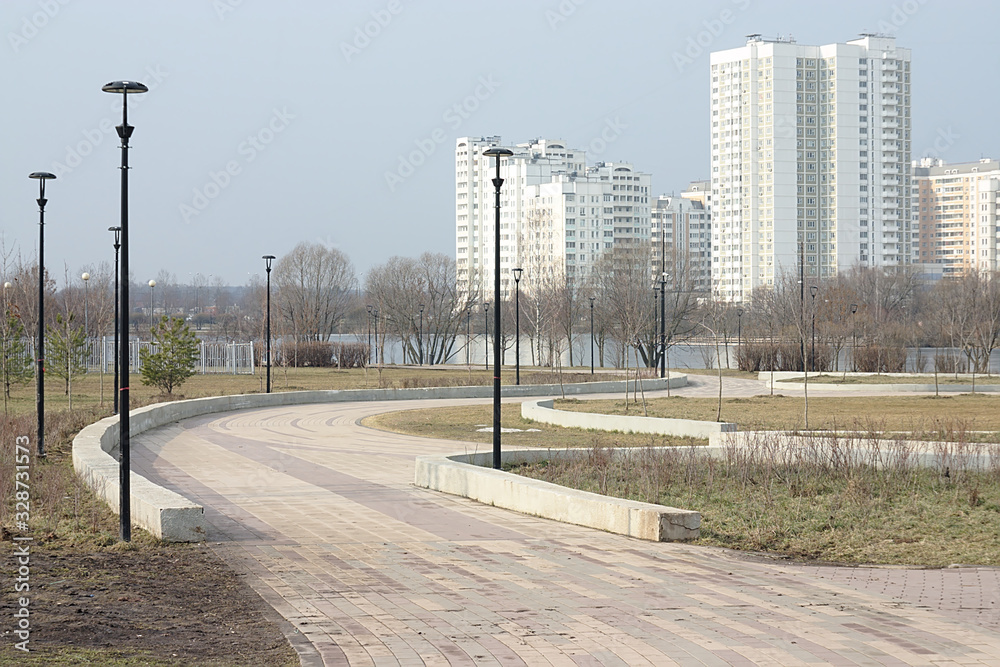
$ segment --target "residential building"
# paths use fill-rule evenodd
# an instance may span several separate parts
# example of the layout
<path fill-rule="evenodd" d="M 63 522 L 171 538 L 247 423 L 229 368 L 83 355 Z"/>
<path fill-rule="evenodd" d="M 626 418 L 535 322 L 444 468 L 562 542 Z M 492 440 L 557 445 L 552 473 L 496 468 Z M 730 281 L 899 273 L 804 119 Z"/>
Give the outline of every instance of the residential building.
<path fill-rule="evenodd" d="M 756 287 L 771 285 L 784 273 L 798 273 L 801 264 L 806 278 L 827 278 L 856 266 L 900 266 L 916 261 L 911 228 L 910 49 L 897 47 L 893 37 L 867 34 L 846 43 L 817 46 L 801 45 L 789 39 L 767 39 L 752 34 L 744 47 L 711 53 L 711 177 L 713 240 L 712 278 L 715 295 L 730 301 L 746 301 Z"/>
<path fill-rule="evenodd" d="M 652 268 L 654 277 L 665 271 L 669 276 L 668 283 L 680 289 L 708 293 L 711 289 L 711 219 L 702 199 L 683 196 L 659 196 L 652 201 L 651 220 Z"/>
<path fill-rule="evenodd" d="M 1000 162 L 986 157 L 976 162 L 948 164 L 938 160 L 923 159 L 914 169 L 917 193 L 915 207 L 918 229 L 918 250 L 920 263 L 940 265 L 940 273 L 943 278 L 956 277 L 972 271 L 992 272 L 997 270 L 998 221 L 997 214 L 1000 203 Z"/>
<path fill-rule="evenodd" d="M 485 150 L 496 145 L 510 149 L 514 155 L 501 160 L 500 174 L 504 181 L 501 190 L 501 288 L 506 296 L 514 289 L 512 268 L 524 268 L 523 290 L 553 280 L 582 284 L 605 250 L 618 246 L 650 243 L 650 174 L 637 172 L 631 164 L 602 162 L 588 167 L 584 150 L 566 148 L 565 141 L 541 139 L 504 147 L 499 136 L 479 138 L 463 137 L 456 140 L 456 271 L 459 290 L 491 299 L 494 282 L 495 190 L 491 180 L 497 172 L 493 159 L 482 155 Z"/>

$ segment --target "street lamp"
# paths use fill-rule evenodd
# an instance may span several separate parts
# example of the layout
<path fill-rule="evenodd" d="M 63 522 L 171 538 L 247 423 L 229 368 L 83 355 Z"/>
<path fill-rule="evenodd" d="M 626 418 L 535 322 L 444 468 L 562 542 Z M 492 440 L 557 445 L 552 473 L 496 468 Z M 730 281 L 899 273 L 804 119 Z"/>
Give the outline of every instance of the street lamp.
<path fill-rule="evenodd" d="M 36 365 L 36 383 L 37 447 L 38 457 L 46 457 L 44 446 L 44 291 L 45 280 L 44 257 L 44 211 L 47 200 L 45 196 L 45 180 L 56 179 L 55 175 L 48 172 L 32 172 L 28 178 L 39 180 L 39 196 L 36 201 L 39 207 L 38 285 L 38 311 Z"/>
<path fill-rule="evenodd" d="M 154 293 L 154 289 L 156 285 L 156 281 L 152 279 L 148 281 L 148 285 L 150 289 L 150 331 L 151 343 L 153 338 L 154 316 L 155 304 Z"/>
<path fill-rule="evenodd" d="M 850 306 L 850 313 L 852 316 L 852 362 L 853 371 L 857 372 L 856 357 L 857 340 L 856 329 L 856 319 L 853 317 L 856 313 L 858 309 L 858 304 L 852 303 Z M 846 362 L 845 367 L 846 369 Z"/>
<path fill-rule="evenodd" d="M 808 371 L 808 366 L 812 366 L 812 370 L 815 370 L 815 298 L 818 292 L 818 286 L 812 285 L 810 289 L 812 311 L 811 316 L 811 342 L 810 363 L 807 367 L 807 373 Z"/>
<path fill-rule="evenodd" d="M 423 315 L 425 308 L 425 304 L 421 303 L 419 306 L 419 312 L 420 316 L 419 320 L 418 339 L 418 347 L 419 361 L 418 365 L 423 365 L 422 331 L 422 327 Z"/>
<path fill-rule="evenodd" d="M 501 469 L 501 352 L 499 343 L 501 335 L 501 324 L 500 311 L 501 289 L 500 273 L 501 257 L 500 245 L 501 239 L 500 229 L 501 207 L 500 199 L 501 189 L 504 179 L 500 177 L 501 158 L 513 156 L 513 152 L 505 148 L 495 147 L 485 150 L 482 155 L 495 158 L 496 175 L 492 180 L 495 190 L 494 260 L 494 304 L 496 309 L 494 327 L 494 363 L 493 438 L 493 469 Z"/>
<path fill-rule="evenodd" d="M 742 317 L 744 313 L 744 309 L 742 307 L 738 307 L 736 310 L 738 321 L 738 356 L 742 346 L 742 340 L 741 327 Z M 740 361 L 738 357 L 737 361 L 737 367 L 739 368 Z"/>
<path fill-rule="evenodd" d="M 377 307 L 373 307 L 372 311 L 374 328 L 374 340 L 375 344 L 374 353 L 374 361 L 376 365 L 379 363 L 378 346 L 378 319 L 379 311 Z M 384 362 L 384 350 L 382 361 Z"/>
<path fill-rule="evenodd" d="M 514 277 L 515 285 L 515 356 L 516 378 L 516 385 L 520 385 L 520 379 L 519 375 L 520 367 L 519 344 L 520 327 L 519 324 L 519 282 L 523 273 L 523 268 L 514 268 L 512 271 Z"/>
<path fill-rule="evenodd" d="M 88 309 L 89 293 L 88 288 L 89 284 L 90 274 L 85 272 L 81 275 L 81 279 L 84 281 L 85 291 L 85 342 L 87 343 L 88 365 L 89 368 L 89 320 Z"/>
<path fill-rule="evenodd" d="M 466 307 L 467 323 L 467 331 L 465 347 L 466 347 L 467 366 L 470 366 L 470 374 L 471 372 L 471 322 L 472 306 L 470 305 Z"/>
<path fill-rule="evenodd" d="M 113 349 L 114 367 L 113 404 L 114 413 L 118 415 L 119 409 L 119 355 L 118 351 L 119 343 L 119 265 L 120 235 L 121 227 L 113 226 L 107 229 L 114 233 L 115 266 L 114 285 L 114 345 Z M 102 360 L 104 343 L 102 341 Z"/>
<path fill-rule="evenodd" d="M 486 370 L 489 370 L 489 342 L 488 338 L 489 326 L 488 318 L 490 303 L 487 301 L 483 303 L 484 319 L 484 348 L 485 366 Z"/>
<path fill-rule="evenodd" d="M 121 141 L 121 201 L 120 205 L 121 261 L 121 275 L 125 277 L 121 287 L 121 337 L 119 354 L 121 367 L 120 392 L 119 444 L 120 458 L 119 480 L 120 486 L 120 538 L 128 543 L 131 539 L 130 486 L 129 362 L 128 328 L 129 302 L 128 207 L 128 158 L 129 140 L 135 128 L 127 123 L 127 102 L 129 94 L 146 93 L 148 89 L 144 84 L 133 81 L 114 81 L 102 87 L 103 92 L 122 94 L 123 106 L 123 121 L 116 129 Z"/>
<path fill-rule="evenodd" d="M 265 333 L 266 337 L 266 393 L 271 393 L 271 320 L 270 297 L 270 275 L 272 262 L 276 257 L 272 255 L 265 255 L 261 257 L 265 260 L 266 276 L 266 329 Z M 370 333 L 369 335 L 369 347 L 370 345 Z"/>
<path fill-rule="evenodd" d="M 372 327 L 372 316 L 373 308 L 371 304 L 366 305 L 366 310 L 368 315 L 367 319 L 368 333 L 368 348 L 369 352 L 368 361 L 369 364 L 373 363 L 372 358 L 372 339 L 371 335 Z"/>
<path fill-rule="evenodd" d="M 589 297 L 590 305 L 590 346 L 591 368 L 591 375 L 593 376 L 595 371 L 594 366 L 594 307 L 595 297 Z"/>
<path fill-rule="evenodd" d="M 668 275 L 665 271 L 661 273 L 660 286 L 660 379 L 664 378 L 666 371 L 666 347 L 665 342 L 666 338 L 665 327 L 665 287 Z"/>

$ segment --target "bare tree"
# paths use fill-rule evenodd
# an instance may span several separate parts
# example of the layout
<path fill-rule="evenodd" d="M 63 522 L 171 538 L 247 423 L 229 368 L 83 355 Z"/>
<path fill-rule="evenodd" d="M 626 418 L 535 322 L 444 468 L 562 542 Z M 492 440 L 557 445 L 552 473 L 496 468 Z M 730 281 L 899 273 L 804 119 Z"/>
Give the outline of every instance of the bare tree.
<path fill-rule="evenodd" d="M 276 287 L 276 301 L 279 312 L 292 323 L 292 327 L 299 340 L 327 340 L 345 317 L 356 282 L 354 268 L 346 254 L 335 248 L 326 247 L 320 244 L 302 242 L 289 253 L 278 260 L 275 266 L 273 280 Z"/>

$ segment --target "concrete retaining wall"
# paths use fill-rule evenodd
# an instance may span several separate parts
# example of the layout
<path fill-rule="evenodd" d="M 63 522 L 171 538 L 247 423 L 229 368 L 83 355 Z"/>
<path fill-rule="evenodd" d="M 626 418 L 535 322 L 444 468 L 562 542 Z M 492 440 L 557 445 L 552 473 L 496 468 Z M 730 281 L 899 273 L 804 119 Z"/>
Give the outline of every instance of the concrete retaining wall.
<path fill-rule="evenodd" d="M 935 386 L 932 380 L 930 383 L 902 383 L 882 384 L 875 382 L 855 384 L 832 384 L 828 382 L 811 382 L 810 387 L 817 390 L 845 393 L 881 390 L 896 392 L 935 393 Z M 948 384 L 940 381 L 936 390 L 940 393 L 1000 393 L 1000 384 L 976 384 L 974 388 L 972 384 Z M 789 380 L 803 379 L 803 372 L 775 371 L 774 376 L 774 389 L 779 390 L 784 389 L 798 391 L 803 391 L 805 387 L 804 382 L 790 382 Z M 846 377 L 864 377 L 868 378 L 889 377 L 915 377 L 912 373 L 849 373 Z M 767 382 L 771 382 L 771 372 L 763 371 L 758 374 L 759 379 Z M 809 375 L 837 376 L 842 377 L 841 373 L 826 372 Z M 946 374 L 942 374 L 942 380 Z"/>
<path fill-rule="evenodd" d="M 640 433 L 702 438 L 709 438 L 716 434 L 736 431 L 737 425 L 733 423 L 713 422 L 679 419 L 654 418 L 635 416 L 609 415 L 594 413 L 557 410 L 553 408 L 553 399 L 525 401 L 521 406 L 522 417 L 543 423 L 561 426 L 631 433 Z"/>
<path fill-rule="evenodd" d="M 396 389 L 373 389 L 289 392 L 211 397 L 151 405 L 130 411 L 130 437 L 154 428 L 195 416 L 239 410 L 319 403 L 458 398 L 486 398 L 492 396 L 492 386 Z M 204 509 L 180 495 L 156 485 L 133 472 L 130 476 L 130 502 L 133 521 L 159 538 L 168 541 L 199 541 L 205 538 Z M 118 416 L 113 416 L 86 427 L 74 439 L 73 450 L 74 467 L 89 486 L 117 512 L 119 508 L 119 443 Z M 562 392 L 573 395 L 624 391 L 625 380 L 579 384 L 506 386 L 502 388 L 502 397 L 551 395 Z M 650 391 L 666 388 L 666 379 L 643 380 L 644 387 Z"/>
<path fill-rule="evenodd" d="M 484 503 L 527 514 L 652 541 L 667 541 L 693 539 L 699 537 L 701 517 L 698 512 L 633 501 L 624 500 L 572 489 L 490 468 L 493 452 L 417 457 L 413 482 L 417 486 L 469 498 Z M 503 464 L 517 464 L 585 454 L 584 451 L 539 449 L 535 450 L 514 450 L 502 453 Z"/>

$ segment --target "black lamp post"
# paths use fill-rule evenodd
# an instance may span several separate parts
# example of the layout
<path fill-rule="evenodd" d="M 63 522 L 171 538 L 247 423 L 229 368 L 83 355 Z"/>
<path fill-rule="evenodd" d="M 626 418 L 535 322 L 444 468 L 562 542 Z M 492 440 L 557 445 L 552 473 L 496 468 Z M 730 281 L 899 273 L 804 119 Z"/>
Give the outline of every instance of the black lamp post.
<path fill-rule="evenodd" d="M 515 268 L 512 270 L 515 282 L 515 356 L 516 378 L 516 385 L 520 385 L 520 366 L 519 343 L 520 328 L 519 323 L 519 282 L 523 273 L 523 268 Z"/>
<path fill-rule="evenodd" d="M 742 307 L 738 307 L 736 310 L 738 321 L 738 356 L 742 346 L 742 340 L 741 327 L 742 317 L 744 313 L 744 309 Z M 737 359 L 737 365 L 739 369 L 739 359 Z"/>
<path fill-rule="evenodd" d="M 591 375 L 593 376 L 595 371 L 594 368 L 594 305 L 595 297 L 589 297 L 590 305 L 590 346 L 591 368 Z"/>
<path fill-rule="evenodd" d="M 265 255 L 261 257 L 265 261 L 266 277 L 266 329 L 265 333 L 266 339 L 266 393 L 271 393 L 271 320 L 270 297 L 270 277 L 272 262 L 276 257 L 272 255 Z M 370 331 L 369 333 L 369 347 L 370 345 Z"/>
<path fill-rule="evenodd" d="M 858 304 L 852 303 L 850 306 L 850 313 L 852 316 L 852 363 L 853 371 L 857 372 L 856 357 L 857 340 L 856 329 L 856 319 L 853 317 L 856 313 L 858 309 Z"/>
<path fill-rule="evenodd" d="M 667 273 L 662 271 L 660 282 L 660 379 L 664 378 L 666 371 L 666 347 L 665 342 L 666 338 L 665 327 L 665 289 L 667 278 Z"/>
<path fill-rule="evenodd" d="M 372 358 L 372 316 L 373 308 L 370 304 L 366 305 L 366 310 L 368 315 L 367 319 L 368 331 L 369 364 L 373 363 Z"/>
<path fill-rule="evenodd" d="M 38 310 L 36 364 L 36 404 L 37 426 L 37 452 L 39 457 L 45 458 L 44 439 L 44 334 L 45 330 L 44 315 L 44 291 L 45 279 L 44 256 L 44 211 L 47 200 L 45 196 L 45 180 L 56 179 L 55 175 L 48 172 L 34 172 L 29 174 L 29 178 L 39 180 L 39 196 L 36 201 L 39 207 L 38 285 Z"/>
<path fill-rule="evenodd" d="M 373 307 L 372 311 L 374 331 L 374 341 L 375 345 L 374 352 L 374 361 L 376 365 L 379 363 L 378 346 L 378 319 L 379 311 L 377 307 Z M 383 363 L 384 361 L 384 352 L 383 354 Z"/>
<path fill-rule="evenodd" d="M 471 320 L 472 306 L 468 306 L 466 310 L 467 320 L 467 325 L 466 348 L 467 366 L 471 366 Z"/>
<path fill-rule="evenodd" d="M 121 246 L 121 274 L 124 278 L 121 287 L 121 313 L 120 368 L 119 437 L 120 465 L 120 538 L 127 542 L 131 540 L 130 489 L 129 376 L 129 285 L 128 224 L 128 144 L 134 128 L 127 123 L 127 102 L 129 94 L 145 93 L 149 90 L 144 84 L 132 81 L 114 81 L 103 86 L 102 91 L 122 95 L 123 103 L 123 121 L 116 129 L 121 141 L 121 191 L 120 220 Z"/>
<path fill-rule="evenodd" d="M 114 289 L 114 345 L 113 349 L 114 365 L 113 403 L 114 413 L 119 414 L 119 355 L 118 351 L 119 343 L 119 263 L 120 237 L 121 227 L 113 226 L 107 229 L 114 233 L 115 266 Z"/>
<path fill-rule="evenodd" d="M 489 329 L 489 325 L 488 318 L 490 303 L 487 301 L 483 303 L 484 319 L 484 352 L 485 366 L 486 370 L 489 370 L 489 341 L 488 337 Z"/>
<path fill-rule="evenodd" d="M 153 339 L 154 317 L 155 304 L 154 293 L 154 289 L 156 285 L 156 281 L 152 279 L 148 281 L 148 283 L 150 290 L 150 331 L 151 343 Z"/>
<path fill-rule="evenodd" d="M 500 246 L 501 238 L 500 230 L 501 206 L 500 201 L 501 187 L 504 181 L 500 176 L 501 158 L 513 156 L 513 152 L 508 149 L 496 147 L 485 150 L 482 155 L 495 158 L 496 168 L 496 175 L 492 180 L 495 190 L 494 261 L 494 305 L 496 309 L 494 327 L 494 378 L 493 443 L 493 469 L 501 469 L 501 352 L 499 343 L 501 335 L 500 304 L 501 300 L 501 283 L 500 278 L 501 256 Z"/>
<path fill-rule="evenodd" d="M 815 371 L 815 298 L 819 288 L 815 285 L 811 285 L 810 290 L 812 311 L 811 316 L 811 340 L 810 363 L 807 367 L 807 373 L 810 366 Z"/>
<path fill-rule="evenodd" d="M 419 316 L 418 343 L 418 352 L 419 356 L 418 361 L 418 365 L 423 365 L 423 358 L 422 335 L 422 327 L 423 315 L 425 308 L 425 304 L 421 303 L 419 306 Z"/>

